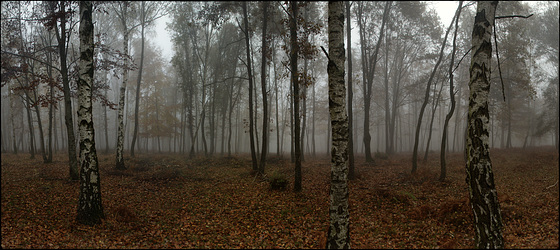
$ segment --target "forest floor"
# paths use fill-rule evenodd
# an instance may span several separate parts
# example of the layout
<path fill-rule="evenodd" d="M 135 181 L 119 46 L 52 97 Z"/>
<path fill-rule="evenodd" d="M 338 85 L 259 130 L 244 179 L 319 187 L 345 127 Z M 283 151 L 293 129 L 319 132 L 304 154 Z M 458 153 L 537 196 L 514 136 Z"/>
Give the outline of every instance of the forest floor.
<path fill-rule="evenodd" d="M 293 193 L 293 165 L 288 158 L 269 157 L 266 176 L 284 175 L 290 183 L 286 191 L 272 190 L 266 180 L 251 174 L 250 157 L 243 156 L 188 159 L 177 154 L 142 154 L 133 159 L 125 156 L 128 169 L 124 171 L 113 170 L 114 155 L 99 155 L 100 165 L 102 200 L 106 218 L 103 223 L 92 227 L 81 225 L 75 222 L 79 182 L 68 180 L 67 157 L 62 154 L 56 155 L 53 164 L 43 164 L 39 156 L 30 160 L 28 154 L 1 154 L 1 248 L 324 248 L 329 221 L 328 209 L 330 177 L 329 156 L 313 159 L 308 155 L 302 165 L 303 189 L 301 193 Z M 410 175 L 411 154 L 399 154 L 376 158 L 376 164 L 366 164 L 363 157 L 356 157 L 356 170 L 358 178 L 349 182 L 351 248 L 470 248 L 474 246 L 472 215 L 468 202 L 465 167 L 462 153 L 448 153 L 448 177 L 446 182 L 439 182 L 439 154 L 433 152 L 426 163 L 420 161 L 418 174 Z M 506 248 L 559 248 L 559 159 L 557 149 L 541 147 L 533 149 L 492 149 L 491 155 L 504 225 L 503 233 Z"/>

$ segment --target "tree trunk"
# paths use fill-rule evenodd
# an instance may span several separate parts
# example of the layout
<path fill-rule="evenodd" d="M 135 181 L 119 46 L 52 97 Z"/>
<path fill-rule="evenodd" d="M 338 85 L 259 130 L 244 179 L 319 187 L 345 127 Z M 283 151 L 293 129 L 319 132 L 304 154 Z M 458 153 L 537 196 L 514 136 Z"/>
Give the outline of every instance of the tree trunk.
<path fill-rule="evenodd" d="M 34 128 L 32 120 L 31 109 L 31 103 L 30 105 L 29 100 L 27 97 L 27 100 L 23 100 L 23 102 L 26 108 L 26 112 L 27 116 L 30 139 L 30 152 L 31 154 L 30 159 L 34 159 L 35 157 L 35 151 L 36 153 L 35 147 Z M 26 99 L 24 98 L 22 97 L 22 99 Z"/>
<path fill-rule="evenodd" d="M 348 72 L 348 95 L 347 100 L 348 118 L 348 162 L 349 174 L 348 179 L 352 180 L 355 179 L 355 170 L 353 148 L 353 130 L 352 132 L 353 124 L 353 118 L 352 103 L 353 99 L 352 64 L 351 34 L 351 27 L 350 2 L 346 0 L 345 5 L 347 18 L 346 23 L 347 44 Z"/>
<path fill-rule="evenodd" d="M 108 154 L 109 152 L 109 146 L 108 129 L 108 124 L 107 109 L 107 105 L 103 105 L 104 126 L 105 142 L 105 154 Z M 105 91 L 105 95 L 107 98 L 107 88 Z"/>
<path fill-rule="evenodd" d="M 140 85 L 142 80 L 143 66 L 144 52 L 145 36 L 144 32 L 146 23 L 145 10 L 145 3 L 143 0 L 141 3 L 140 17 L 141 19 L 141 50 L 140 63 L 137 80 L 136 92 L 134 120 L 134 127 L 133 136 L 131 144 L 131 156 L 135 158 L 135 147 L 138 134 L 138 123 L 139 125 L 138 116 L 139 107 L 140 91 Z M 159 144 L 159 137 L 158 139 L 158 146 Z"/>
<path fill-rule="evenodd" d="M 330 219 L 330 223 L 327 235 L 327 241 L 326 248 L 346 249 L 350 247 L 348 196 L 348 136 L 348 118 L 346 113 L 345 100 L 344 65 L 345 58 L 344 41 L 344 10 L 342 1 L 328 3 L 328 24 L 329 58 L 327 69 L 328 73 L 329 95 L 329 111 L 331 118 L 333 140 L 332 141 L 331 166 L 330 204 L 329 209 Z"/>
<path fill-rule="evenodd" d="M 489 135 L 488 128 L 489 123 L 488 100 L 490 88 L 490 67 L 492 52 L 491 35 L 494 22 L 495 12 L 498 2 L 496 1 L 490 2 L 478 1 L 472 36 L 472 51 L 469 88 L 470 89 L 466 149 L 467 161 L 466 165 L 467 175 L 466 181 L 469 189 L 470 202 L 474 217 L 475 237 L 475 248 L 504 248 L 502 232 L 502 218 L 496 190 L 489 151 L 488 139 Z"/>
<path fill-rule="evenodd" d="M 294 122 L 294 130 L 293 132 L 294 138 L 293 142 L 294 146 L 295 174 L 294 189 L 295 192 L 300 192 L 302 188 L 301 183 L 302 178 L 301 173 L 301 161 L 300 136 L 299 102 L 300 95 L 299 94 L 299 87 L 297 63 L 299 47 L 297 40 L 297 29 L 298 7 L 297 1 L 290 1 L 291 12 L 290 25 L 290 44 L 291 46 L 290 55 L 291 77 L 293 85 L 293 102 L 294 112 L 293 116 Z"/>
<path fill-rule="evenodd" d="M 441 86 L 436 99 L 435 99 L 432 107 L 432 111 L 430 123 L 428 131 L 428 137 L 425 152 L 423 160 L 425 162 L 427 161 L 430 145 L 432 134 L 433 123 L 435 116 L 436 111 L 438 106 L 441 95 L 441 94 L 443 87 L 443 81 L 441 85 Z M 436 79 L 436 84 L 434 84 L 434 91 L 437 84 L 437 80 Z"/>
<path fill-rule="evenodd" d="M 68 144 L 67 146 L 69 161 L 69 172 L 71 180 L 78 180 L 79 176 L 78 167 L 78 162 L 76 156 L 76 150 L 72 111 L 72 103 L 70 93 L 70 86 L 68 75 L 68 70 L 66 58 L 67 54 L 66 47 L 66 20 L 65 15 L 62 15 L 60 22 L 60 30 L 55 28 L 60 59 L 61 72 L 63 83 L 65 114 L 65 123 L 67 130 L 67 140 Z M 61 6 L 60 7 L 61 11 L 65 12 L 65 6 L 64 1 L 60 1 Z"/>
<path fill-rule="evenodd" d="M 247 2 L 243 2 L 242 7 L 243 7 L 244 25 L 244 29 L 246 50 L 247 66 L 249 86 L 249 132 L 251 153 L 252 163 L 252 171 L 258 171 L 257 158 L 255 150 L 255 143 L 253 133 L 254 133 L 253 129 L 254 125 L 253 110 L 253 86 L 251 62 L 249 34 L 248 25 Z"/>
<path fill-rule="evenodd" d="M 453 115 L 455 107 L 455 99 L 454 86 L 453 79 L 454 81 L 453 70 L 455 57 L 456 47 L 456 40 L 459 27 L 458 22 L 461 13 L 463 1 L 459 1 L 459 5 L 455 15 L 455 28 L 452 46 L 451 58 L 448 73 L 449 71 L 450 85 L 450 96 L 451 106 L 449 111 L 445 118 L 445 122 L 444 122 L 442 139 L 440 153 L 440 172 L 439 181 L 443 182 L 445 180 L 447 171 L 446 166 L 446 154 L 447 134 L 447 130 L 449 122 Z"/>
<path fill-rule="evenodd" d="M 104 217 L 101 195 L 98 162 L 95 144 L 94 127 L 92 113 L 92 89 L 94 71 L 93 64 L 94 41 L 93 37 L 94 33 L 94 28 L 92 20 L 92 2 L 88 1 L 80 2 L 80 54 L 79 67 L 78 90 L 78 97 L 79 107 L 78 114 L 80 154 L 80 193 L 76 219 L 78 223 L 89 225 L 99 224 Z"/>
<path fill-rule="evenodd" d="M 124 111 L 125 99 L 126 85 L 128 81 L 128 65 L 123 66 L 123 78 L 122 83 L 120 87 L 119 100 L 119 106 L 117 118 L 118 122 L 117 138 L 116 153 L 116 164 L 115 169 L 122 170 L 126 169 L 123 155 L 124 141 L 124 120 L 123 115 Z M 123 52 L 126 60 L 128 60 L 128 42 L 128 38 L 129 34 L 126 20 L 128 3 L 124 2 L 121 22 L 123 30 Z"/>
<path fill-rule="evenodd" d="M 267 44 L 266 42 L 268 11 L 267 12 L 269 1 L 262 1 L 263 15 L 262 38 L 262 44 L 261 48 L 262 52 L 261 73 L 261 87 L 263 102 L 263 118 L 262 141 L 262 147 L 260 163 L 258 169 L 260 174 L 264 174 L 268 149 L 268 126 L 269 122 L 268 113 L 268 106 L 266 86 L 266 54 Z"/>
<path fill-rule="evenodd" d="M 380 34 L 373 54 L 369 56 L 369 61 L 367 58 L 367 54 L 365 51 L 365 31 L 361 19 L 361 10 L 359 13 L 360 16 L 358 17 L 360 30 L 360 38 L 362 50 L 362 67 L 364 71 L 364 134 L 363 138 L 366 162 L 376 163 L 371 155 L 371 138 L 369 126 L 370 126 L 369 122 L 370 116 L 369 116 L 371 100 L 372 88 L 378 54 L 385 28 L 388 18 L 389 10 L 391 5 L 391 1 L 387 1 L 384 9 L 383 18 L 380 30 Z"/>

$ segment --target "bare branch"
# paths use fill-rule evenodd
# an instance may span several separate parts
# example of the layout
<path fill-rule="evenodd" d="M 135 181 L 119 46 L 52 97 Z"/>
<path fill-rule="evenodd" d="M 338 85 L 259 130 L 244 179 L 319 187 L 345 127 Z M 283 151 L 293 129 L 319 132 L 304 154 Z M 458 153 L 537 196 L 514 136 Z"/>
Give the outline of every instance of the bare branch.
<path fill-rule="evenodd" d="M 501 70 L 501 66 L 499 56 L 498 50 L 497 35 L 496 30 L 497 28 L 494 21 L 494 38 L 496 50 L 497 59 L 499 74 L 501 82 L 502 92 L 502 94 L 504 102 L 506 101 L 505 99 L 505 95 L 504 84 Z"/>
<path fill-rule="evenodd" d="M 513 18 L 528 18 L 534 15 L 532 14 L 531 14 L 527 16 L 517 15 L 501 16 L 495 17 L 495 19 Z"/>

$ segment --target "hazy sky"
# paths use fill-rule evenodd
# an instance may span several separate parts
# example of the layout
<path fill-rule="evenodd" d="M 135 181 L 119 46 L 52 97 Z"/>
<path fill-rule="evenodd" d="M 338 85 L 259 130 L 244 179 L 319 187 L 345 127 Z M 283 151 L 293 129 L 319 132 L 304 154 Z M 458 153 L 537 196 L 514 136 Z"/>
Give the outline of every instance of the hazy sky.
<path fill-rule="evenodd" d="M 170 21 L 169 17 L 166 16 L 161 18 L 156 21 L 156 28 L 157 34 L 154 39 L 157 45 L 162 49 L 163 53 L 163 58 L 167 58 L 170 60 L 173 54 L 172 47 L 173 49 L 173 45 L 170 39 L 170 37 L 166 28 L 166 23 Z M 439 15 L 444 26 L 448 26 L 451 20 L 458 5 L 458 1 L 429 1 L 429 6 L 435 8 Z"/>

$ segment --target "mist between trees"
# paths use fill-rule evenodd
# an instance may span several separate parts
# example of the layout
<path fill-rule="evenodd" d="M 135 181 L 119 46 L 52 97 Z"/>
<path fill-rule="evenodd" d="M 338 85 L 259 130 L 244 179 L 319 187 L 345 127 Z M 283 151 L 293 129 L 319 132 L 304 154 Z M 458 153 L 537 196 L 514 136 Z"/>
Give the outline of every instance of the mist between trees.
<path fill-rule="evenodd" d="M 243 23 L 243 8 L 239 3 L 219 2 L 146 2 L 143 9 L 140 2 L 130 2 L 125 12 L 123 3 L 101 4 L 94 6 L 95 44 L 95 73 L 93 113 L 97 147 L 100 152 L 114 153 L 117 145 L 118 109 L 123 111 L 124 153 L 137 152 L 170 152 L 190 154 L 227 155 L 251 152 L 249 133 L 253 124 L 254 149 L 259 158 L 265 141 L 268 154 L 294 157 L 294 97 L 289 62 L 288 5 L 272 1 L 267 8 L 267 31 L 262 30 L 263 15 L 261 2 L 247 3 L 247 31 Z M 352 50 L 349 58 L 353 60 L 352 73 L 352 129 L 353 149 L 356 154 L 411 152 L 415 141 L 415 129 L 429 76 L 434 67 L 447 25 L 439 22 L 437 14 L 423 2 L 398 2 L 389 9 L 384 35 L 379 39 L 385 2 L 355 2 L 351 8 Z M 2 151 L 44 154 L 46 160 L 52 152 L 67 151 L 68 133 L 65 123 L 62 80 L 67 73 L 72 106 L 71 115 L 76 117 L 76 82 L 78 50 L 77 10 L 70 13 L 63 33 L 48 20 L 49 7 L 43 2 L 20 3 L 2 2 Z M 499 148 L 558 145 L 558 25 L 558 5 L 554 2 L 525 3 L 521 2 L 503 2 L 497 9 L 497 16 L 533 13 L 529 19 L 507 18 L 496 20 L 498 47 L 503 85 L 503 94 L 495 55 L 492 59 L 490 99 L 490 146 Z M 299 60 L 298 67 L 300 140 L 302 156 L 326 157 L 330 146 L 326 61 L 319 48 L 326 45 L 326 2 L 311 2 L 302 5 L 298 27 Z M 464 7 L 459 22 L 454 73 L 456 108 L 448 126 L 447 151 L 464 150 L 468 90 L 470 37 L 475 6 Z M 450 106 L 448 65 L 451 57 L 451 39 L 447 39 L 440 67 L 436 70 L 429 91 L 428 102 L 420 128 L 418 149 L 421 158 L 425 152 L 440 150 L 443 123 Z M 163 58 L 161 48 L 153 42 L 158 33 L 153 23 L 164 15 L 167 19 L 174 50 L 173 58 Z M 64 48 L 67 65 L 61 66 L 56 32 L 60 38 L 65 32 L 67 41 Z M 123 51 L 123 23 L 130 43 L 128 51 Z M 129 72 L 128 81 L 123 83 L 123 68 Z M 68 4 L 66 10 L 76 10 L 78 5 Z M 252 94 L 247 84 L 250 74 L 252 82 Z M 248 114 L 252 104 L 253 118 Z"/>

